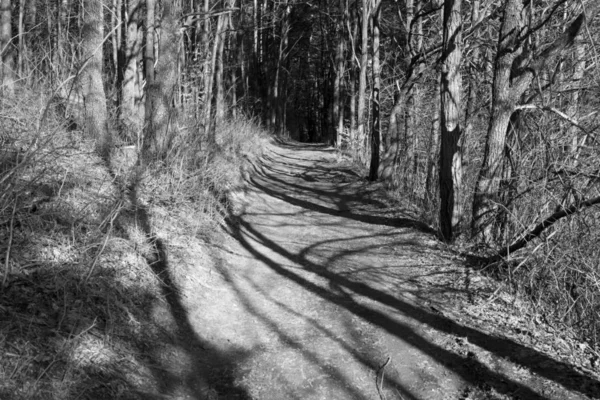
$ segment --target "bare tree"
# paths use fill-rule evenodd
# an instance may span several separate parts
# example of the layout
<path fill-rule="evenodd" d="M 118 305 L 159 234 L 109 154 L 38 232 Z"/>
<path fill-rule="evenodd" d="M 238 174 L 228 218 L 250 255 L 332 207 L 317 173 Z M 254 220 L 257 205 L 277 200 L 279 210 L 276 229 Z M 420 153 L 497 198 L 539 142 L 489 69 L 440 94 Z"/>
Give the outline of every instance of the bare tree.
<path fill-rule="evenodd" d="M 371 136 L 371 157 L 369 177 L 370 181 L 374 181 L 378 178 L 378 173 L 380 157 L 381 129 L 380 110 L 381 73 L 380 58 L 380 26 L 381 0 L 373 0 L 373 14 L 372 18 L 373 34 L 373 47 L 372 64 L 373 86 L 372 104 L 373 110 Z"/>
<path fill-rule="evenodd" d="M 462 0 L 445 0 L 444 7 L 442 67 L 441 75 L 441 137 L 439 177 L 440 189 L 440 226 L 442 235 L 446 241 L 451 241 L 455 230 L 458 226 L 462 219 L 462 203 L 461 198 L 462 174 L 462 150 L 459 145 L 461 134 L 460 116 L 462 80 L 460 71 L 462 54 Z"/>
<path fill-rule="evenodd" d="M 365 113 L 366 101 L 367 75 L 368 63 L 368 43 L 369 37 L 368 33 L 369 21 L 371 10 L 371 0 L 362 0 L 361 21 L 361 52 L 359 72 L 358 102 L 357 111 L 357 123 L 356 148 L 360 157 L 364 156 L 365 147 L 367 139 L 366 132 L 366 117 Z"/>
<path fill-rule="evenodd" d="M 85 129 L 88 136 L 96 141 L 96 148 L 100 155 L 107 160 L 110 154 L 112 141 L 110 131 L 108 127 L 108 119 L 106 99 L 104 90 L 102 70 L 103 66 L 103 36 L 104 32 L 103 9 L 103 0 L 84 0 L 84 7 L 82 33 L 82 46 L 84 57 L 84 65 L 81 75 L 81 85 L 84 102 Z"/>
<path fill-rule="evenodd" d="M 122 89 L 121 90 L 121 105 L 120 109 L 121 115 L 121 119 L 126 126 L 128 130 L 138 133 L 141 129 L 142 125 L 137 104 L 141 98 L 138 81 L 138 60 L 141 48 L 141 38 L 139 32 L 138 26 L 141 14 L 141 0 L 127 0 L 127 13 L 126 20 L 127 28 L 125 34 L 125 66 Z"/>
<path fill-rule="evenodd" d="M 166 156 L 171 143 L 176 125 L 176 111 L 173 104 L 177 82 L 177 75 L 179 58 L 178 53 L 180 45 L 180 39 L 179 20 L 181 12 L 178 3 L 165 1 L 162 5 L 162 10 L 160 38 L 158 45 L 159 55 L 156 65 L 155 76 L 152 82 L 148 84 L 146 111 L 145 155 L 161 158 Z"/>
<path fill-rule="evenodd" d="M 587 22 L 592 19 L 600 9 L 600 2 L 591 2 L 585 10 L 569 24 L 568 28 L 553 42 L 545 46 L 540 46 L 541 50 L 537 51 L 527 46 L 526 38 L 533 34 L 535 27 L 530 25 L 525 13 L 528 2 L 517 0 L 505 0 L 494 71 L 493 94 L 491 112 L 487 134 L 483 161 L 477 182 L 473 204 L 472 228 L 482 241 L 489 242 L 493 240 L 493 222 L 501 207 L 498 199 L 503 167 L 507 135 L 509 122 L 524 92 L 528 89 L 536 75 L 545 64 L 558 57 L 571 46 Z"/>
<path fill-rule="evenodd" d="M 12 5 L 10 0 L 0 0 L 0 50 L 1 56 L 0 85 L 0 91 L 7 94 L 13 93 L 14 89 L 14 51 L 12 43 Z"/>

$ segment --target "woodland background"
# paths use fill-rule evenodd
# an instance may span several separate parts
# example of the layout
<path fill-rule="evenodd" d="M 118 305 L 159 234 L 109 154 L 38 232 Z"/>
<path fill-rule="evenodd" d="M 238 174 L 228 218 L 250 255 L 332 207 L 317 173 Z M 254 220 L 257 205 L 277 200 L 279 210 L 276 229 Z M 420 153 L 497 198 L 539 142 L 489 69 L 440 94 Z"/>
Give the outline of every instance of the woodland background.
<path fill-rule="evenodd" d="M 77 247 L 70 262 L 89 265 L 78 285 L 89 281 L 119 220 L 145 209 L 138 204 L 185 202 L 199 213 L 194 230 L 207 231 L 222 221 L 229 205 L 227 198 L 239 183 L 241 159 L 259 153 L 264 131 L 302 141 L 329 143 L 352 157 L 371 181 L 383 180 L 398 199 L 421 210 L 423 220 L 438 230 L 441 238 L 540 308 L 549 323 L 574 329 L 596 349 L 600 324 L 600 247 L 598 105 L 599 2 L 592 0 L 353 0 L 171 0 L 0 0 L 1 97 L 0 118 L 0 205 L 4 296 L 22 278 L 37 292 L 29 277 L 27 254 L 39 261 L 40 245 L 31 243 L 31 232 L 50 232 Z M 80 187 L 95 187 L 94 197 Z M 145 256 L 161 258 L 155 248 Z M 150 224 L 141 233 L 153 237 Z"/>

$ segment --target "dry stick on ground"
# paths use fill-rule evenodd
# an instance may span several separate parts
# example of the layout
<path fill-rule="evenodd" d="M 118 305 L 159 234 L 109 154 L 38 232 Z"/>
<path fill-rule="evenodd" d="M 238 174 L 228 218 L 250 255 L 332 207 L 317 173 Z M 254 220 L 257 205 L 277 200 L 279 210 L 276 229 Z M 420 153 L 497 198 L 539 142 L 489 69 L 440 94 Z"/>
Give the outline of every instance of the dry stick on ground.
<path fill-rule="evenodd" d="M 1 288 L 5 289 L 8 277 L 11 273 L 10 258 L 11 249 L 13 240 L 14 232 L 14 223 L 16 211 L 18 200 L 18 194 L 14 200 L 13 208 L 11 217 L 10 226 L 9 239 L 6 252 L 5 259 L 5 272 L 2 283 Z"/>
<path fill-rule="evenodd" d="M 527 243 L 536 238 L 547 228 L 553 225 L 554 223 L 563 218 L 576 213 L 584 209 L 600 203 L 600 196 L 574 204 L 568 207 L 556 212 L 545 219 L 524 235 L 509 246 L 498 252 L 498 254 L 487 259 L 487 261 L 490 262 L 498 261 L 502 258 L 524 247 Z"/>
<path fill-rule="evenodd" d="M 376 384 L 377 390 L 381 400 L 386 400 L 385 394 L 383 392 L 383 383 L 385 370 L 386 366 L 390 363 L 392 357 L 388 357 L 386 361 L 378 370 L 376 376 Z M 378 377 L 381 372 L 381 377 L 378 381 Z"/>

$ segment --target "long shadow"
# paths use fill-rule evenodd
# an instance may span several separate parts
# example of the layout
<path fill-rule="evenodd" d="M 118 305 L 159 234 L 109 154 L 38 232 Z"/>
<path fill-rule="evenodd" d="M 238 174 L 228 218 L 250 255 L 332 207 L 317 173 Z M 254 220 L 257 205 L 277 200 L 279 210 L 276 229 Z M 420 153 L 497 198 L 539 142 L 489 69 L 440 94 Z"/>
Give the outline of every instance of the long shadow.
<path fill-rule="evenodd" d="M 165 371 L 159 378 L 161 382 L 162 392 L 166 395 L 171 394 L 178 384 L 183 383 L 186 389 L 192 391 L 195 400 L 203 400 L 207 398 L 209 393 L 215 391 L 220 395 L 232 399 L 246 400 L 252 398 L 245 390 L 236 385 L 234 373 L 237 363 L 247 356 L 236 352 L 225 354 L 215 349 L 208 343 L 200 339 L 189 320 L 187 311 L 183 305 L 181 295 L 172 277 L 169 265 L 168 254 L 165 244 L 154 232 L 151 225 L 148 210 L 137 201 L 136 186 L 132 185 L 129 191 L 129 196 L 139 222 L 152 249 L 150 253 L 144 256 L 147 263 L 159 279 L 161 291 L 169 306 L 177 327 L 177 345 L 181 346 L 190 357 L 192 364 L 191 370 L 183 376 L 174 375 Z M 219 371 L 218 375 L 208 373 L 207 364 Z"/>
<path fill-rule="evenodd" d="M 323 367 L 327 366 L 319 359 L 319 353 L 305 349 L 302 343 L 284 332 L 270 316 L 254 305 L 252 300 L 229 276 L 229 272 L 226 268 L 221 271 L 231 285 L 247 312 L 252 315 L 270 329 L 270 331 L 277 334 L 281 341 L 291 348 L 300 351 L 309 362 L 318 367 Z M 346 351 L 351 357 L 365 366 L 376 372 L 378 367 L 375 361 L 367 358 L 359 353 L 356 348 L 349 345 L 340 339 L 317 321 L 300 314 L 286 305 L 268 296 L 261 287 L 252 282 L 247 282 L 252 286 L 256 293 L 260 294 L 274 304 L 283 309 L 288 313 L 305 320 L 326 337 L 336 343 Z M 329 369 L 328 372 L 339 384 L 340 389 L 344 390 L 350 397 L 346 398 L 362 399 L 361 394 L 353 388 L 352 383 L 338 371 Z M 399 382 L 392 380 L 391 385 L 397 390 L 408 400 L 417 400 L 417 398 L 407 389 L 402 386 Z"/>
<path fill-rule="evenodd" d="M 433 235 L 437 237 L 438 233 L 433 229 L 424 223 L 413 219 L 400 217 L 387 217 L 364 214 L 357 214 L 350 210 L 348 206 L 341 205 L 339 208 L 331 208 L 301 199 L 295 198 L 287 194 L 272 189 L 254 178 L 250 178 L 253 186 L 275 198 L 285 201 L 296 206 L 321 213 L 345 218 L 365 223 L 395 227 L 412 228 L 424 233 Z M 266 172 L 263 172 L 264 179 L 276 181 L 283 185 L 293 186 L 291 184 L 276 178 L 275 176 Z M 302 191 L 319 192 L 313 189 L 296 185 L 297 189 Z M 319 193 L 325 195 L 331 196 L 331 193 Z"/>
<path fill-rule="evenodd" d="M 408 325 L 391 319 L 380 311 L 361 304 L 346 296 L 341 296 L 313 283 L 269 258 L 252 246 L 249 237 L 288 259 L 303 266 L 309 271 L 357 294 L 392 307 L 415 320 L 426 324 L 438 331 L 467 338 L 469 342 L 515 363 L 526 367 L 536 374 L 556 382 L 571 390 L 593 397 L 600 393 L 600 383 L 576 370 L 571 366 L 508 339 L 491 336 L 475 329 L 461 325 L 448 318 L 410 304 L 386 293 L 374 289 L 365 283 L 352 281 L 342 276 L 330 272 L 323 267 L 290 253 L 257 231 L 248 222 L 240 221 L 235 236 L 247 250 L 277 273 L 297 283 L 318 296 L 345 308 L 366 320 L 382 328 L 432 357 L 462 376 L 464 380 L 474 385 L 480 385 L 483 381 L 502 393 L 510 393 L 528 399 L 545 399 L 526 385 L 509 380 L 504 376 L 490 370 L 484 365 L 473 359 L 456 355 L 424 339 Z M 477 375 L 472 373 L 477 369 Z"/>
<path fill-rule="evenodd" d="M 274 143 L 281 147 L 286 148 L 297 150 L 317 150 L 322 151 L 333 152 L 336 150 L 328 144 L 320 143 L 301 143 L 287 140 L 278 137 L 273 139 Z"/>
<path fill-rule="evenodd" d="M 544 397 L 528 387 L 491 370 L 472 357 L 462 357 L 451 352 L 424 339 L 409 325 L 392 319 L 381 311 L 361 304 L 348 296 L 341 296 L 310 281 L 266 256 L 252 245 L 253 240 L 320 277 L 326 279 L 334 285 L 351 291 L 359 295 L 393 308 L 414 320 L 425 324 L 441 332 L 468 338 L 469 342 L 508 360 L 527 368 L 537 375 L 558 383 L 568 389 L 592 397 L 600 393 L 600 383 L 591 377 L 580 372 L 568 364 L 555 360 L 544 354 L 505 338 L 495 337 L 458 323 L 444 316 L 413 305 L 387 293 L 375 289 L 363 282 L 351 280 L 328 270 L 326 265 L 318 265 L 305 258 L 303 254 L 293 254 L 259 232 L 249 223 L 242 219 L 231 227 L 238 241 L 253 255 L 278 274 L 302 286 L 316 295 L 350 311 L 356 315 L 378 326 L 424 352 L 461 376 L 465 381 L 477 386 L 484 383 L 503 393 L 529 399 L 543 399 Z M 268 183 L 274 182 L 282 187 L 290 184 L 263 170 L 262 182 L 252 178 L 251 183 L 258 189 L 274 197 L 285 201 L 296 206 L 331 215 L 340 216 L 340 211 L 307 201 L 297 199 L 269 187 Z M 341 216 L 361 222 L 398 227 L 409 227 L 428 233 L 432 233 L 430 228 L 412 219 L 376 217 L 345 212 Z M 311 188 L 302 188 L 309 192 Z"/>

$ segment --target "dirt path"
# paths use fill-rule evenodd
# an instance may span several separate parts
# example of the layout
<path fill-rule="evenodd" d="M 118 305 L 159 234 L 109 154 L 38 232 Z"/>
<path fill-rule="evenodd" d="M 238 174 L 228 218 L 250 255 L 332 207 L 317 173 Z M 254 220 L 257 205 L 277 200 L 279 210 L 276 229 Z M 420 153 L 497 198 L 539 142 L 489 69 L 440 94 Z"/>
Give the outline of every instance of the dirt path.
<path fill-rule="evenodd" d="M 201 343 L 205 343 L 218 358 L 202 363 L 209 388 L 202 391 L 207 398 L 232 399 L 406 399 L 547 398 L 548 394 L 531 388 L 549 372 L 542 366 L 517 381 L 506 371 L 534 357 L 517 344 L 456 323 L 445 310 L 457 299 L 467 301 L 467 291 L 461 291 L 452 281 L 464 275 L 463 268 L 451 254 L 445 251 L 427 227 L 398 211 L 392 213 L 375 186 L 368 185 L 351 171 L 337 164 L 335 152 L 324 147 L 279 144 L 271 147 L 252 175 L 245 213 L 233 229 L 238 242 L 223 245 L 222 264 L 208 273 L 200 284 L 190 278 L 188 286 L 183 288 L 188 321 Z M 481 351 L 469 351 L 470 342 Z"/>

